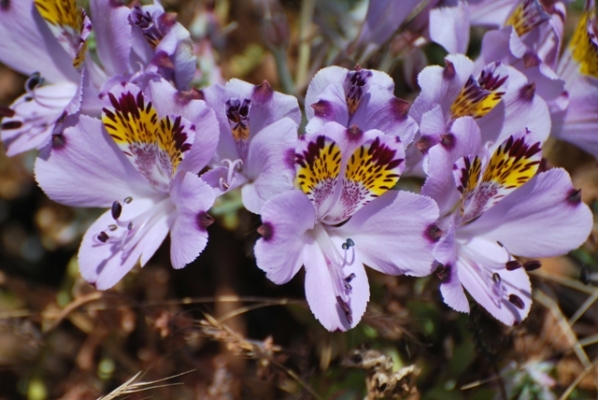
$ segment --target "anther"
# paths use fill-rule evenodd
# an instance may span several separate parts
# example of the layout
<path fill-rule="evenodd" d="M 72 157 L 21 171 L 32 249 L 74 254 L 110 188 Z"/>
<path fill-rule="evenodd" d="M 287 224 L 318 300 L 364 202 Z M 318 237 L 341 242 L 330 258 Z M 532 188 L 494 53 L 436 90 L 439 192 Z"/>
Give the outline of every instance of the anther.
<path fill-rule="evenodd" d="M 350 283 L 356 276 L 355 273 L 351 273 L 349 276 L 345 277 L 345 281 L 344 286 L 346 290 L 352 290 L 352 287 Z"/>
<path fill-rule="evenodd" d="M 501 282 L 501 278 L 499 274 L 497 273 L 493 273 L 492 278 L 493 282 L 497 284 L 500 284 Z"/>
<path fill-rule="evenodd" d="M 350 307 L 340 296 L 336 296 L 336 299 L 339 305 L 344 313 L 347 320 L 350 325 L 352 324 L 353 320 L 351 311 Z"/>
<path fill-rule="evenodd" d="M 111 208 L 111 212 L 112 218 L 116 220 L 120 217 L 122 210 L 122 206 L 118 201 L 114 201 Z"/>
<path fill-rule="evenodd" d="M 111 231 L 115 231 L 118 227 L 116 224 L 112 224 L 108 226 L 109 230 Z"/>
<path fill-rule="evenodd" d="M 506 268 L 508 271 L 512 271 L 522 267 L 521 263 L 519 261 L 515 260 L 511 260 L 506 263 Z"/>
<path fill-rule="evenodd" d="M 97 238 L 100 242 L 105 243 L 106 243 L 109 238 L 109 236 L 105 233 L 107 232 L 102 231 L 98 234 Z"/>
<path fill-rule="evenodd" d="M 130 204 L 132 202 L 133 198 L 129 196 L 125 198 L 124 201 L 126 204 Z"/>
<path fill-rule="evenodd" d="M 520 309 L 524 309 L 525 307 L 525 305 L 522 299 L 518 296 L 514 294 L 510 294 L 508 298 L 509 302 L 510 302 L 516 307 Z"/>
<path fill-rule="evenodd" d="M 129 231 L 132 230 L 133 226 L 133 223 L 131 222 L 129 222 L 127 226 L 127 228 Z"/>
<path fill-rule="evenodd" d="M 537 260 L 530 260 L 532 261 L 525 262 L 523 265 L 526 271 L 532 271 L 538 269 L 542 266 L 541 262 Z"/>

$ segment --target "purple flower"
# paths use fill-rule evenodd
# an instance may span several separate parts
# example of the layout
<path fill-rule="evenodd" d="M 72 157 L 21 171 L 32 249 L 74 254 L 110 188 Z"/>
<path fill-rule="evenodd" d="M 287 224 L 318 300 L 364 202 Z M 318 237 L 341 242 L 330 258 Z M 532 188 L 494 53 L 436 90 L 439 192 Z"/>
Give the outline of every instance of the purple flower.
<path fill-rule="evenodd" d="M 410 144 L 417 131 L 417 124 L 408 116 L 409 103 L 394 96 L 394 83 L 391 77 L 383 72 L 372 70 L 363 69 L 359 67 L 352 71 L 336 66 L 332 66 L 320 70 L 309 84 L 305 101 L 305 112 L 309 121 L 306 127 L 306 132 L 317 132 L 328 122 L 334 121 L 348 128 L 355 126 L 363 131 L 376 129 L 390 135 L 398 136 L 405 145 Z"/>
<path fill-rule="evenodd" d="M 36 180 L 48 196 L 56 201 L 70 206 L 110 208 L 88 230 L 79 249 L 79 263 L 82 276 L 99 289 L 111 288 L 139 261 L 144 266 L 170 231 L 171 237 L 171 260 L 174 268 L 181 268 L 192 261 L 201 253 L 207 242 L 207 226 L 213 221 L 207 213 L 214 201 L 214 192 L 198 175 L 208 162 L 217 147 L 218 131 L 215 115 L 203 103 L 178 92 L 166 81 L 151 81 L 145 91 L 133 84 L 116 85 L 105 97 L 105 105 L 102 121 L 82 115 L 60 134 L 53 136 L 51 148 L 45 149 L 35 165 Z"/>
<path fill-rule="evenodd" d="M 417 276 L 428 275 L 431 271 L 432 247 L 436 238 L 428 233 L 433 230 L 437 215 L 437 207 L 431 199 L 416 194 L 392 190 L 404 168 L 404 149 L 398 138 L 375 130 L 364 132 L 331 122 L 323 126 L 320 131 L 302 136 L 297 149 L 297 179 L 300 190 L 287 191 L 267 201 L 261 209 L 263 225 L 257 230 L 263 237 L 256 243 L 255 252 L 258 266 L 266 272 L 268 278 L 279 285 L 289 281 L 304 264 L 306 272 L 305 281 L 306 298 L 313 313 L 326 329 L 344 331 L 355 326 L 362 317 L 369 299 L 369 286 L 364 264 L 381 272 L 393 275 L 405 274 Z"/>
<path fill-rule="evenodd" d="M 532 131 L 542 141 L 546 139 L 550 131 L 550 116 L 548 108 L 543 99 L 535 95 L 535 84 L 529 82 L 525 76 L 515 69 L 497 62 L 490 63 L 478 73 L 474 75 L 474 63 L 463 55 L 450 55 L 446 57 L 446 67 L 434 66 L 427 67 L 420 73 L 418 80 L 422 91 L 411 106 L 410 114 L 420 125 L 421 137 L 416 146 L 424 153 L 432 146 L 445 139 L 455 119 L 466 116 L 473 117 L 480 128 L 484 143 L 490 141 L 497 145 L 524 127 Z"/>
<path fill-rule="evenodd" d="M 566 172 L 560 168 L 538 173 L 541 156 L 541 142 L 529 131 L 510 136 L 491 152 L 482 144 L 479 128 L 469 116 L 456 120 L 451 129 L 451 146 L 439 144 L 430 149 L 424 161 L 428 178 L 422 189 L 422 194 L 429 195 L 437 201 L 441 217 L 438 225 L 445 233 L 434 249 L 434 257 L 440 265 L 441 290 L 445 303 L 457 311 L 469 312 L 469 305 L 463 287 L 480 304 L 499 320 L 508 325 L 520 322 L 527 316 L 531 305 L 531 287 L 526 271 L 540 267 L 540 263 L 534 260 L 525 262 L 516 260 L 513 255 L 535 259 L 560 255 L 578 247 L 585 241 L 592 228 L 592 215 L 589 209 L 581 200 L 579 191 L 574 189 Z"/>
<path fill-rule="evenodd" d="M 76 95 L 82 78 L 78 72 L 82 67 L 86 49 L 86 39 L 91 30 L 91 23 L 83 11 L 77 8 L 74 1 L 63 3 L 64 7 L 58 7 L 56 2 L 40 0 L 34 3 L 33 0 L 8 1 L 0 9 L 0 56 L 0 60 L 17 71 L 30 76 L 25 86 L 26 93 L 17 99 L 9 108 L 2 107 L 0 115 L 4 116 L 1 127 L 1 135 L 8 155 L 11 156 L 43 145 L 48 142 L 54 125 L 67 111 L 75 112 L 80 108 L 81 99 Z M 49 84 L 43 85 L 46 78 Z"/>
<path fill-rule="evenodd" d="M 250 212 L 258 213 L 263 203 L 275 195 L 284 191 L 293 189 L 295 171 L 293 155 L 298 140 L 297 127 L 301 119 L 299 107 L 295 97 L 273 91 L 268 81 L 256 86 L 233 78 L 225 86 L 214 85 L 202 91 L 206 104 L 215 111 L 220 126 L 220 138 L 218 148 L 212 163 L 214 169 L 206 174 L 204 178 L 214 187 L 217 193 L 222 193 L 242 186 L 243 203 Z"/>
<path fill-rule="evenodd" d="M 566 110 L 553 113 L 553 126 L 552 135 L 557 138 L 571 143 L 598 158 L 598 141 L 595 133 L 598 128 L 598 68 L 596 67 L 598 58 L 598 41 L 595 34 L 596 18 L 593 13 L 593 9 L 589 9 L 583 13 L 569 45 L 564 54 L 559 64 L 558 73 L 566 82 L 565 88 L 568 94 L 569 105 Z"/>

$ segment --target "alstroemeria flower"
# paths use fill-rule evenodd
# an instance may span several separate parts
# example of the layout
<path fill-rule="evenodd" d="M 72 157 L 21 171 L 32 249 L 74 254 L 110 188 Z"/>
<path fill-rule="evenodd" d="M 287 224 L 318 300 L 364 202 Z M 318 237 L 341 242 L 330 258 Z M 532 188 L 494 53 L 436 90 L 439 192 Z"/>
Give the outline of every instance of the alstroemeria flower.
<path fill-rule="evenodd" d="M 35 170 L 37 182 L 51 199 L 70 206 L 110 208 L 87 230 L 79 250 L 79 263 L 82 276 L 99 289 L 112 288 L 138 261 L 144 266 L 170 231 L 171 238 L 171 260 L 174 268 L 181 268 L 192 261 L 201 253 L 207 242 L 207 226 L 213 221 L 207 213 L 215 198 L 212 188 L 197 175 L 207 164 L 216 149 L 218 137 L 217 122 L 213 112 L 202 102 L 177 91 L 166 81 L 151 81 L 145 92 L 135 85 L 124 83 L 113 88 L 107 95 L 102 120 L 81 116 L 60 134 L 53 136 L 51 149 L 37 159 Z"/>
<path fill-rule="evenodd" d="M 314 77 L 308 87 L 305 100 L 305 110 L 308 121 L 306 132 L 315 132 L 320 130 L 322 126 L 328 122 L 334 121 L 348 128 L 355 126 L 363 131 L 374 129 L 378 129 L 386 134 L 398 136 L 405 146 L 411 143 L 417 131 L 417 123 L 408 115 L 409 103 L 394 96 L 394 83 L 391 77 L 380 71 L 363 69 L 359 67 L 352 71 L 336 66 L 332 66 L 320 70 Z"/>
<path fill-rule="evenodd" d="M 596 35 L 596 17 L 594 11 L 594 6 L 590 6 L 583 13 L 569 45 L 560 62 L 558 69 L 558 73 L 566 82 L 565 88 L 569 97 L 569 105 L 567 109 L 553 114 L 553 126 L 552 135 L 557 138 L 571 143 L 598 158 L 598 138 L 596 134 L 598 127 L 598 42 Z"/>
<path fill-rule="evenodd" d="M 446 304 L 459 312 L 469 312 L 469 304 L 463 289 L 467 290 L 473 298 L 501 322 L 511 326 L 527 317 L 531 304 L 531 286 L 526 271 L 540 267 L 539 261 L 518 262 L 513 255 L 531 258 L 548 257 L 564 254 L 582 244 L 590 233 L 592 226 L 592 213 L 581 200 L 580 192 L 574 189 L 566 171 L 558 168 L 538 173 L 541 156 L 541 141 L 528 131 L 510 136 L 491 153 L 482 144 L 479 128 L 470 117 L 455 120 L 450 133 L 450 147 L 441 143 L 429 149 L 426 168 L 428 177 L 421 192 L 437 200 L 441 216 L 438 226 L 445 233 L 434 249 L 434 257 L 440 264 L 441 292 Z"/>
<path fill-rule="evenodd" d="M 78 72 L 82 67 L 86 49 L 86 40 L 91 31 L 91 23 L 82 9 L 77 8 L 75 0 L 58 3 L 54 1 L 40 0 L 5 1 L 0 7 L 0 60 L 17 71 L 30 76 L 25 86 L 26 93 L 20 97 L 9 107 L 1 107 L 0 115 L 4 117 L 1 127 L 1 135 L 7 154 L 11 156 L 44 145 L 48 142 L 55 124 L 67 112 L 77 112 L 81 105 L 81 99 L 76 95 L 82 78 Z M 50 84 L 43 85 L 46 78 Z"/>
<path fill-rule="evenodd" d="M 532 131 L 543 142 L 550 132 L 550 116 L 548 108 L 544 100 L 535 94 L 535 83 L 529 83 L 524 75 L 512 67 L 496 62 L 491 63 L 482 69 L 478 75 L 474 76 L 474 63 L 464 55 L 450 55 L 445 58 L 446 67 L 434 66 L 426 67 L 418 76 L 421 92 L 412 105 L 410 114 L 420 125 L 421 138 L 416 145 L 425 154 L 430 147 L 439 142 L 445 140 L 445 135 L 449 133 L 453 122 L 460 117 L 473 117 L 481 130 L 483 142 L 493 142 L 496 146 L 513 134 L 525 127 Z"/>
<path fill-rule="evenodd" d="M 432 247 L 436 239 L 433 234 L 438 213 L 436 204 L 429 198 L 416 194 L 392 190 L 404 168 L 404 150 L 399 138 L 374 130 L 364 132 L 331 122 L 323 126 L 319 132 L 301 136 L 296 154 L 298 190 L 287 191 L 267 201 L 261 211 L 263 225 L 257 230 L 262 236 L 255 245 L 255 253 L 258 265 L 274 283 L 282 284 L 290 280 L 303 265 L 306 271 L 305 282 L 306 298 L 313 313 L 326 329 L 344 331 L 353 327 L 360 321 L 369 299 L 369 286 L 364 264 L 386 274 L 423 276 L 431 273 Z"/>
<path fill-rule="evenodd" d="M 233 78 L 225 86 L 214 85 L 202 91 L 206 104 L 216 112 L 220 129 L 220 138 L 217 152 L 212 162 L 214 169 L 206 174 L 204 178 L 220 193 L 242 186 L 243 203 L 248 210 L 258 214 L 263 203 L 278 193 L 292 189 L 295 171 L 294 160 L 294 150 L 298 141 L 297 127 L 301 119 L 299 107 L 295 97 L 273 91 L 268 81 L 256 86 Z"/>

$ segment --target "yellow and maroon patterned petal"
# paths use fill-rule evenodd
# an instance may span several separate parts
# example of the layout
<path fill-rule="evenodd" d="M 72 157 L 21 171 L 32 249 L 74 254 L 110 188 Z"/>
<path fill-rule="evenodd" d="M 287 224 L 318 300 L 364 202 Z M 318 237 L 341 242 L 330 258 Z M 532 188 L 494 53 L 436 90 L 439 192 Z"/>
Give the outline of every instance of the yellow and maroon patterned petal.
<path fill-rule="evenodd" d="M 522 0 L 513 11 L 505 23 L 505 26 L 513 26 L 518 35 L 521 36 L 530 31 L 541 23 L 550 19 L 550 15 L 546 13 L 538 0 Z"/>
<path fill-rule="evenodd" d="M 598 78 L 598 42 L 593 27 L 593 18 L 591 17 L 592 9 L 583 13 L 569 45 L 574 60 L 580 64 L 580 72 L 585 75 L 590 76 L 594 78 Z"/>
<path fill-rule="evenodd" d="M 478 80 L 471 76 L 451 106 L 450 110 L 453 118 L 455 119 L 466 116 L 470 116 L 476 118 L 481 118 L 491 111 L 501 100 L 506 91 L 506 82 L 508 78 L 506 74 L 506 69 L 500 67 L 500 63 L 493 63 L 482 71 Z"/>
<path fill-rule="evenodd" d="M 35 4 L 36 8 L 58 41 L 65 50 L 73 59 L 73 65 L 78 69 L 82 64 L 85 56 L 86 46 L 85 40 L 91 31 L 91 21 L 87 18 L 83 9 L 77 7 L 76 0 L 35 0 Z"/>
<path fill-rule="evenodd" d="M 469 188 L 468 194 L 464 192 L 461 209 L 464 223 L 471 221 L 497 203 L 503 198 L 530 180 L 537 172 L 542 158 L 541 151 L 541 143 L 535 139 L 531 133 L 527 132 L 521 135 L 512 135 L 497 148 L 484 171 L 481 181 L 473 191 Z"/>
<path fill-rule="evenodd" d="M 299 187 L 308 197 L 317 210 L 319 214 L 327 200 L 330 200 L 336 188 L 341 168 L 341 152 L 339 147 L 336 142 L 325 136 L 321 135 L 316 137 L 313 141 L 307 142 L 304 150 L 300 151 L 296 154 L 296 163 L 298 167 L 297 174 L 297 182 Z"/>
<path fill-rule="evenodd" d="M 119 93 L 108 93 L 112 108 L 104 108 L 102 120 L 108 133 L 123 152 L 144 177 L 158 190 L 167 191 L 179 165 L 185 154 L 190 149 L 194 136 L 194 127 L 180 116 L 167 116 L 160 119 L 151 102 L 147 101 L 141 91 L 132 85 L 128 85 Z"/>
<path fill-rule="evenodd" d="M 366 204 L 385 193 L 396 185 L 404 168 L 404 150 L 398 138 L 389 136 L 380 136 L 366 142 L 357 148 L 348 160 L 341 192 L 340 200 L 329 216 L 339 222 L 345 220 Z"/>

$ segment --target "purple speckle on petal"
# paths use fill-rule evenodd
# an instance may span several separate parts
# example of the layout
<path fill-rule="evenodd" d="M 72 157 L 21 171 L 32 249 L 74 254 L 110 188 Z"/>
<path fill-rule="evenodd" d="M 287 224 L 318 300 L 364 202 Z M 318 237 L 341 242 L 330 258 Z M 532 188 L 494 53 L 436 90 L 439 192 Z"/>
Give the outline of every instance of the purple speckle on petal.
<path fill-rule="evenodd" d="M 176 99 L 177 103 L 184 105 L 189 103 L 190 101 L 195 100 L 205 100 L 203 92 L 195 88 L 191 88 L 190 90 L 177 92 L 177 94 Z"/>
<path fill-rule="evenodd" d="M 443 283 L 449 283 L 451 280 L 451 274 L 452 266 L 450 265 L 440 265 L 436 271 L 436 273 L 442 284 Z"/>
<path fill-rule="evenodd" d="M 443 232 L 442 231 L 439 227 L 434 224 L 430 224 L 426 229 L 424 233 L 424 235 L 430 242 L 435 243 L 439 241 L 442 236 Z"/>
<path fill-rule="evenodd" d="M 539 65 L 541 61 L 541 60 L 538 56 L 538 55 L 531 51 L 529 51 L 524 54 L 523 59 L 524 67 L 527 68 L 535 67 Z"/>
<path fill-rule="evenodd" d="M 415 144 L 416 148 L 423 154 L 427 153 L 429 149 L 438 143 L 438 139 L 436 137 L 427 135 L 426 136 L 422 136 Z"/>
<path fill-rule="evenodd" d="M 353 125 L 347 129 L 346 132 L 347 136 L 350 141 L 357 141 L 362 138 L 363 132 L 357 125 Z"/>
<path fill-rule="evenodd" d="M 450 80 L 454 78 L 456 74 L 456 72 L 455 67 L 453 63 L 447 59 L 445 59 L 445 63 L 446 63 L 445 67 L 443 71 L 443 78 L 446 79 Z"/>
<path fill-rule="evenodd" d="M 542 265 L 540 261 L 536 260 L 531 260 L 524 263 L 523 266 L 526 271 L 532 271 L 541 268 Z"/>
<path fill-rule="evenodd" d="M 10 0 L 0 0 L 0 10 L 5 11 L 7 11 L 9 9 L 10 5 Z"/>
<path fill-rule="evenodd" d="M 274 232 L 273 226 L 270 223 L 266 222 L 257 229 L 257 231 L 262 237 L 266 242 L 271 240 L 272 237 Z"/>
<path fill-rule="evenodd" d="M 511 302 L 516 307 L 520 309 L 524 309 L 525 307 L 525 305 L 522 299 L 518 296 L 514 294 L 510 294 L 508 298 L 509 302 Z"/>
<path fill-rule="evenodd" d="M 106 243 L 109 238 L 109 236 L 105 233 L 107 232 L 102 231 L 98 234 L 97 238 L 100 242 L 105 243 Z"/>
<path fill-rule="evenodd" d="M 213 217 L 210 216 L 207 212 L 203 211 L 201 211 L 197 216 L 197 225 L 200 231 L 206 231 L 206 230 L 214 221 Z"/>
<path fill-rule="evenodd" d="M 287 150 L 284 157 L 284 163 L 289 169 L 294 170 L 295 170 L 295 151 L 292 149 L 287 149 Z"/>
<path fill-rule="evenodd" d="M 535 91 L 536 87 L 534 82 L 533 82 L 523 86 L 520 90 L 520 98 L 525 101 L 531 101 L 535 95 Z"/>
<path fill-rule="evenodd" d="M 401 121 L 407 118 L 410 106 L 410 103 L 404 100 L 395 97 L 390 100 L 390 106 L 396 119 Z"/>
<path fill-rule="evenodd" d="M 61 149 L 66 145 L 66 140 L 65 136 L 61 133 L 57 134 L 53 134 L 51 142 L 52 144 L 52 149 L 56 150 Z"/>
<path fill-rule="evenodd" d="M 581 203 L 581 189 L 571 189 L 568 194 L 566 199 L 571 205 L 575 205 L 575 206 Z"/>
<path fill-rule="evenodd" d="M 323 118 L 327 118 L 331 116 L 332 112 L 332 106 L 329 101 L 323 100 L 319 100 L 319 101 L 311 105 L 312 109 L 314 110 L 315 116 Z"/>
<path fill-rule="evenodd" d="M 444 134 L 439 137 L 441 137 L 440 142 L 443 147 L 448 150 L 450 150 L 454 148 L 456 141 L 456 137 L 451 133 L 447 133 L 449 134 Z"/>
<path fill-rule="evenodd" d="M 259 103 L 264 103 L 270 100 L 273 96 L 274 92 L 271 86 L 267 80 L 264 80 L 263 83 L 254 87 L 252 99 Z"/>

